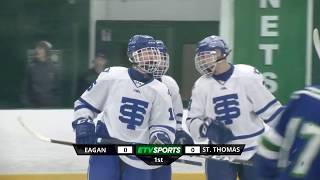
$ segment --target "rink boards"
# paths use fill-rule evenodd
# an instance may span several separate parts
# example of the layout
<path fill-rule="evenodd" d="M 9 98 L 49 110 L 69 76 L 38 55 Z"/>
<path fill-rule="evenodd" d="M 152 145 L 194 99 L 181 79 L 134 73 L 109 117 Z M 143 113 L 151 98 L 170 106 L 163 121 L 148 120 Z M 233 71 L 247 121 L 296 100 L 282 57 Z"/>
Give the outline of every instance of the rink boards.
<path fill-rule="evenodd" d="M 72 146 L 57 145 L 40 141 L 32 136 L 21 127 L 17 120 L 19 116 L 30 126 L 37 131 L 49 137 L 57 139 L 61 139 L 69 141 L 74 141 L 74 136 L 71 124 L 73 116 L 73 109 L 58 109 L 56 110 L 0 110 L 0 124 L 0 141 L 1 145 L 0 152 L 0 180 L 18 180 L 22 179 L 26 180 L 31 179 L 36 180 L 44 179 L 49 180 L 53 179 L 58 180 L 86 179 L 85 174 L 88 163 L 88 156 L 77 156 Z M 200 179 L 203 177 L 204 167 L 186 165 L 179 163 L 173 163 L 172 166 L 174 179 L 189 179 Z M 204 160 L 196 157 L 197 161 L 202 161 Z"/>

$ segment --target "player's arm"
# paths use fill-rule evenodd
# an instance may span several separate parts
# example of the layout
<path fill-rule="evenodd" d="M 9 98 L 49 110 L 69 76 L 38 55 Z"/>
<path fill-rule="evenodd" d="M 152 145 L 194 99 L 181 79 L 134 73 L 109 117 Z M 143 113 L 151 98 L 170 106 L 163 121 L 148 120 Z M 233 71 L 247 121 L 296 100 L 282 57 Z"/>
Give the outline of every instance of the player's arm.
<path fill-rule="evenodd" d="M 296 131 L 300 123 L 300 118 L 297 119 L 297 117 L 302 117 L 304 113 L 299 113 L 305 111 L 306 113 L 309 109 L 303 106 L 305 106 L 302 98 L 293 94 L 292 98 L 289 103 L 287 107 L 281 115 L 279 121 L 274 128 L 272 128 L 265 134 L 260 138 L 257 153 L 256 162 L 257 170 L 260 177 L 267 178 L 276 178 L 279 173 L 279 165 L 286 166 L 289 158 L 288 155 L 289 152 L 296 135 Z"/>
<path fill-rule="evenodd" d="M 169 89 L 171 94 L 172 101 L 173 107 L 174 112 L 177 125 L 176 128 L 177 129 L 176 132 L 175 137 L 174 144 L 194 144 L 194 142 L 191 136 L 184 130 L 183 131 L 182 125 L 183 109 L 183 105 L 180 93 L 179 92 L 179 87 L 175 80 L 173 78 Z"/>
<path fill-rule="evenodd" d="M 102 111 L 108 90 L 108 85 L 107 81 L 98 78 L 81 96 L 78 100 L 75 101 L 74 106 L 74 119 L 72 123 L 72 126 L 75 131 L 76 135 L 76 143 L 83 144 L 91 144 L 95 143 L 96 139 L 95 134 L 95 125 L 93 119 Z"/>
<path fill-rule="evenodd" d="M 289 103 L 286 109 L 282 114 L 279 122 L 272 131 L 265 136 L 261 141 L 258 151 L 257 167 L 259 171 L 258 172 L 261 176 L 266 177 L 276 176 L 279 168 L 286 168 L 285 172 L 290 176 L 298 176 L 303 179 L 306 179 L 308 172 L 311 172 L 313 168 L 317 168 L 316 159 L 319 154 L 319 144 L 320 136 L 319 131 L 320 127 L 318 126 L 320 114 L 318 107 L 320 106 L 320 89 L 313 87 L 308 87 L 303 90 L 298 91 L 293 94 Z"/>
<path fill-rule="evenodd" d="M 273 128 L 279 119 L 281 112 L 283 112 L 284 108 L 281 104 L 273 95 L 264 85 L 263 77 L 257 70 L 251 73 L 253 73 L 253 74 L 250 78 L 246 80 L 246 88 L 248 99 L 252 102 L 254 113 L 259 116 L 262 120 L 270 126 Z"/>
<path fill-rule="evenodd" d="M 283 137 L 272 128 L 270 128 L 270 130 L 264 135 L 260 138 L 259 145 L 257 149 L 258 152 L 255 158 L 255 164 L 259 177 L 263 177 L 265 179 L 273 179 L 278 176 L 279 172 L 278 165 L 277 167 L 279 156 L 280 148 L 283 141 Z"/>
<path fill-rule="evenodd" d="M 188 116 L 186 122 L 187 128 L 188 128 L 191 135 L 195 140 L 202 141 L 207 140 L 200 133 L 200 127 L 203 125 L 204 121 L 203 121 L 205 114 L 206 100 L 205 93 L 202 92 L 202 88 L 199 85 L 198 81 L 196 81 L 192 90 L 192 95 L 189 102 L 188 112 Z"/>
<path fill-rule="evenodd" d="M 182 129 L 182 124 L 183 110 L 183 106 L 181 96 L 179 92 L 179 87 L 177 83 L 172 79 L 171 86 L 171 88 L 169 88 L 172 100 L 172 103 L 175 117 L 177 124 L 177 129 Z"/>
<path fill-rule="evenodd" d="M 150 136 L 149 134 L 150 143 L 153 144 L 172 144 L 174 141 L 176 129 L 176 122 L 172 109 L 172 101 L 167 88 L 162 88 L 156 96 L 155 101 L 153 104 L 151 111 L 151 116 L 149 124 L 149 128 Z"/>

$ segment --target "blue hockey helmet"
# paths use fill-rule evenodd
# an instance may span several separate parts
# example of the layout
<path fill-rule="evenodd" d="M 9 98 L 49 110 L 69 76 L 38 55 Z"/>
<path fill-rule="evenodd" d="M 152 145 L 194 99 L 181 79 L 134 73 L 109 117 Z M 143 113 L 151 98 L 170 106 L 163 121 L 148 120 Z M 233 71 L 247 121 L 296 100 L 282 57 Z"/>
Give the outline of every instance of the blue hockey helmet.
<path fill-rule="evenodd" d="M 128 45 L 127 54 L 129 58 L 129 61 L 134 64 L 137 68 L 146 73 L 148 73 L 154 75 L 155 72 L 159 66 L 161 59 L 160 52 L 158 48 L 155 40 L 153 37 L 146 35 L 134 35 L 134 36 L 130 38 Z"/>
<path fill-rule="evenodd" d="M 159 78 L 163 75 L 168 71 L 170 63 L 170 57 L 168 53 L 167 48 L 164 43 L 164 42 L 160 40 L 156 40 L 157 46 L 160 52 L 161 60 L 161 62 L 158 69 L 157 70 L 155 74 L 155 78 Z"/>
<path fill-rule="evenodd" d="M 203 75 L 208 75 L 213 74 L 217 63 L 224 59 L 229 55 L 230 51 L 230 50 L 224 40 L 218 36 L 216 36 L 212 35 L 212 36 L 207 37 L 200 41 L 198 44 L 196 51 L 195 62 L 195 66 L 198 72 Z"/>

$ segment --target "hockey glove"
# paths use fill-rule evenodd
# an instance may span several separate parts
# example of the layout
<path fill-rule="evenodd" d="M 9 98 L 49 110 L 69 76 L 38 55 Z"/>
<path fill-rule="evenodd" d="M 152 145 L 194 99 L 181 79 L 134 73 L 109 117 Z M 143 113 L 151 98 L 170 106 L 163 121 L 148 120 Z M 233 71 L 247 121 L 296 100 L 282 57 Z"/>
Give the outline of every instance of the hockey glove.
<path fill-rule="evenodd" d="M 204 122 L 200 127 L 200 134 L 202 137 L 206 137 L 210 140 L 216 142 L 214 143 L 222 144 L 226 143 L 230 141 L 234 138 L 234 136 L 232 132 L 229 128 L 227 128 L 223 122 L 211 119 L 212 118 L 205 118 Z"/>
<path fill-rule="evenodd" d="M 177 130 L 175 136 L 174 144 L 194 144 L 194 142 L 192 138 L 188 133 L 181 129 L 179 130 Z"/>
<path fill-rule="evenodd" d="M 108 132 L 107 128 L 104 122 L 100 120 L 97 121 L 96 129 L 95 134 L 96 132 L 96 138 L 101 138 L 105 139 L 110 138 L 110 136 Z"/>
<path fill-rule="evenodd" d="M 72 126 L 75 131 L 76 135 L 76 143 L 79 144 L 95 144 L 96 142 L 95 130 L 95 126 L 93 120 L 91 119 L 80 118 L 72 122 Z"/>
<path fill-rule="evenodd" d="M 151 134 L 150 140 L 150 144 L 172 144 L 172 143 L 168 134 L 164 132 L 160 131 L 156 132 L 155 132 Z"/>

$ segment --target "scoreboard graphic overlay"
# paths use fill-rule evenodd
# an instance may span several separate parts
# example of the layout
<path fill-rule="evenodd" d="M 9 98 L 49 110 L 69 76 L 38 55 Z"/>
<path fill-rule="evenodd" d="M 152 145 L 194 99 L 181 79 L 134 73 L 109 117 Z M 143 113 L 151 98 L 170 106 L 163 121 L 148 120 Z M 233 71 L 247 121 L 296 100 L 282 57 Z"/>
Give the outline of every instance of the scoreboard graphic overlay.
<path fill-rule="evenodd" d="M 126 144 L 104 144 L 92 145 L 78 144 L 74 144 L 74 149 L 78 155 L 127 155 L 131 156 L 133 155 L 144 161 L 147 165 L 169 165 L 180 157 L 184 155 L 205 155 L 209 156 L 216 155 L 241 155 L 242 152 L 245 146 L 244 144 L 204 144 L 182 145 L 178 145 L 174 144 L 166 145 L 144 144 L 134 144 L 130 145 Z"/>

